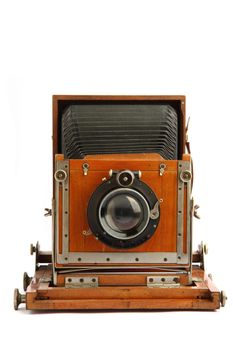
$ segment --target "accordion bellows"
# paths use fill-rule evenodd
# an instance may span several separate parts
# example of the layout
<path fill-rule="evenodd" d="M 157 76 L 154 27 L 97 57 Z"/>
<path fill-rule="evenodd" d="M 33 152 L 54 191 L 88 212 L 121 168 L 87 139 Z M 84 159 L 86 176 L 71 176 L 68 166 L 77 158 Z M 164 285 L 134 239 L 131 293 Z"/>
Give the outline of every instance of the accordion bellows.
<path fill-rule="evenodd" d="M 66 158 L 73 159 L 83 159 L 86 155 L 103 154 L 140 153 L 158 153 L 165 159 L 178 159 L 178 118 L 176 110 L 170 104 L 151 104 L 73 104 L 68 106 L 63 113 L 62 118 L 62 152 Z"/>

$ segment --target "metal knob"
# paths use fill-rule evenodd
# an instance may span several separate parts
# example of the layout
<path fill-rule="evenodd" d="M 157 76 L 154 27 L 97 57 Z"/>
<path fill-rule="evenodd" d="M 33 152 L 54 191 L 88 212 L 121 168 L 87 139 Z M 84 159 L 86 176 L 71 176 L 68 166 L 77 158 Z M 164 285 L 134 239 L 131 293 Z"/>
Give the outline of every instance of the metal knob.
<path fill-rule="evenodd" d="M 226 303 L 227 297 L 226 292 L 225 291 L 221 291 L 220 298 L 221 306 L 224 307 Z"/>
<path fill-rule="evenodd" d="M 33 255 L 36 251 L 36 247 L 32 244 L 30 244 L 30 255 Z"/>
<path fill-rule="evenodd" d="M 208 245 L 206 244 L 204 244 L 203 247 L 204 254 L 207 255 L 209 250 L 208 247 Z"/>
<path fill-rule="evenodd" d="M 16 288 L 14 291 L 14 309 L 17 310 L 18 310 L 18 306 L 22 303 L 26 303 L 26 295 L 24 294 L 20 294 L 19 290 Z"/>
<path fill-rule="evenodd" d="M 26 291 L 28 286 L 29 286 L 33 278 L 28 276 L 29 275 L 25 272 L 24 271 L 23 278 L 23 287 L 24 291 Z"/>

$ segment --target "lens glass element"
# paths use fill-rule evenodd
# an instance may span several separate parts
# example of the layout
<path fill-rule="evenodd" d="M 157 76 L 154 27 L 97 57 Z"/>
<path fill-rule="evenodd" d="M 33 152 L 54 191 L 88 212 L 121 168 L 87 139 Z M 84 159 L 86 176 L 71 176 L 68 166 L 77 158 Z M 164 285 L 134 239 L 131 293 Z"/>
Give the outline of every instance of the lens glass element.
<path fill-rule="evenodd" d="M 108 203 L 106 209 L 106 214 L 105 218 L 107 223 L 111 229 L 118 231 L 125 232 L 129 231 L 138 226 L 142 219 L 142 208 L 140 204 L 137 199 L 129 195 L 123 194 L 119 194 L 112 198 Z"/>
<path fill-rule="evenodd" d="M 121 239 L 129 239 L 138 235 L 145 229 L 149 220 L 149 207 L 147 202 L 143 196 L 138 192 L 134 190 L 130 189 L 118 189 L 109 193 L 102 201 L 100 205 L 99 212 L 99 216 L 100 222 L 102 226 L 106 233 L 116 238 Z"/>

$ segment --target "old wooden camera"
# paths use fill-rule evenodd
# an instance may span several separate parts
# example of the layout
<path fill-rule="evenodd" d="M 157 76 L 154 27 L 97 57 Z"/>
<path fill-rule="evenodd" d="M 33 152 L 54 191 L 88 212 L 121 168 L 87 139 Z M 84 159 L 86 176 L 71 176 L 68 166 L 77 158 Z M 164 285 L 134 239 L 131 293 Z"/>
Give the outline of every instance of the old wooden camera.
<path fill-rule="evenodd" d="M 53 96 L 53 206 L 46 214 L 52 215 L 53 227 L 53 241 L 52 252 L 42 252 L 38 244 L 31 247 L 31 252 L 36 254 L 36 266 L 35 275 L 32 279 L 24 273 L 24 287 L 26 294 L 22 295 L 16 288 L 14 297 L 15 307 L 25 301 L 27 309 L 216 309 L 225 304 L 226 294 L 217 290 L 210 277 L 205 275 L 204 266 L 205 246 L 201 243 L 197 251 L 192 252 L 192 219 L 197 215 L 192 196 L 193 171 L 187 135 L 185 116 L 185 96 Z"/>

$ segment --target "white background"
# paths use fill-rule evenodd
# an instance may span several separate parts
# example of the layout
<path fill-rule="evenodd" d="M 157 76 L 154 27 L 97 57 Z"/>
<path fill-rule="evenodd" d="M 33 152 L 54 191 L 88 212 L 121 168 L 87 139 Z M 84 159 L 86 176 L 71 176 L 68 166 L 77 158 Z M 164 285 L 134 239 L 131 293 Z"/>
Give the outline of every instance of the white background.
<path fill-rule="evenodd" d="M 179 1 L 133 1 L 127 0 L 109 1 L 58 1 L 22 1 L 0 0 L 0 121 L 1 178 L 0 245 L 1 249 L 0 338 L 1 349 L 38 349 L 43 347 L 57 349 L 83 348 L 108 349 L 128 348 L 133 349 L 160 348 L 185 349 L 208 348 L 214 346 L 232 350 L 232 261 L 233 257 L 232 204 L 233 197 L 232 182 L 232 117 L 233 52 L 232 48 L 233 16 L 232 1 Z M 43 250 L 51 249 L 51 219 L 43 217 L 43 207 L 50 207 L 52 192 L 52 155 L 51 151 L 52 119 L 51 94 L 185 94 L 187 98 L 187 115 L 191 117 L 190 128 L 191 145 L 195 168 L 194 196 L 200 207 L 202 220 L 194 223 L 195 246 L 202 240 L 209 243 L 207 271 L 212 272 L 216 286 L 227 291 L 229 301 L 225 308 L 215 312 L 97 313 L 31 313 L 23 310 L 13 311 L 13 290 L 16 286 L 22 290 L 22 275 L 25 270 L 32 276 L 35 261 L 29 254 L 29 243 L 39 240 Z"/>

